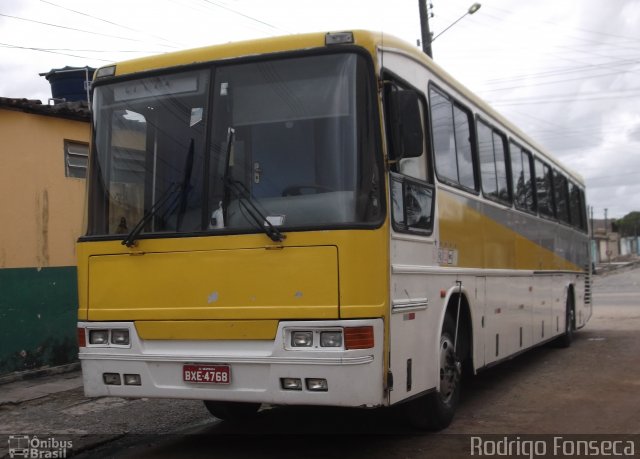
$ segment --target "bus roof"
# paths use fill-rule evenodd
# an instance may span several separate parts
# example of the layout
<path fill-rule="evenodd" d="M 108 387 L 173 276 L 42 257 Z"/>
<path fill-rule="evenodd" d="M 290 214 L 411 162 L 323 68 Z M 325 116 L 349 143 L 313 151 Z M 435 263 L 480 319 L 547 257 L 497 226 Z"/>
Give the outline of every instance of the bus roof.
<path fill-rule="evenodd" d="M 291 35 L 222 44 L 173 52 L 120 62 L 115 65 L 115 75 L 119 76 L 174 67 L 179 67 L 229 59 L 299 51 L 341 45 L 326 45 L 327 32 Z M 353 30 L 353 44 L 366 49 L 371 55 L 376 56 L 379 50 L 396 51 L 404 54 L 426 66 L 434 74 L 440 78 L 465 98 L 517 136 L 519 141 L 523 142 L 546 160 L 569 175 L 574 182 L 584 186 L 583 178 L 563 165 L 551 155 L 544 148 L 453 77 L 416 47 L 412 46 L 405 41 L 384 33 L 360 30 Z"/>
<path fill-rule="evenodd" d="M 582 176 L 561 163 L 542 146 L 519 128 L 494 109 L 486 102 L 457 80 L 419 49 L 408 44 L 404 41 L 392 36 L 386 35 L 381 39 L 379 33 L 373 37 L 378 37 L 378 46 L 385 50 L 391 51 L 396 50 L 407 55 L 428 67 L 431 72 L 440 78 L 465 98 L 517 136 L 515 140 L 519 143 L 525 143 L 524 148 L 528 147 L 540 156 L 568 175 L 573 181 L 584 187 L 584 180 Z"/>

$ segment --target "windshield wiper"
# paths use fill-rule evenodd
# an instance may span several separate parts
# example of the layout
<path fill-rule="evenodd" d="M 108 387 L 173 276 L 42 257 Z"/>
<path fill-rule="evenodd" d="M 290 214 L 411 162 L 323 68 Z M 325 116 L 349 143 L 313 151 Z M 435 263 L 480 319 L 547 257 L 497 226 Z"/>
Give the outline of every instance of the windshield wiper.
<path fill-rule="evenodd" d="M 191 179 L 194 160 L 194 139 L 191 138 L 189 147 L 185 163 L 184 174 L 181 188 L 179 210 L 176 225 L 176 231 L 179 231 L 187 206 L 187 201 Z"/>
<path fill-rule="evenodd" d="M 193 164 L 194 152 L 194 141 L 192 137 L 186 157 L 183 180 L 180 184 L 173 182 L 171 184 L 160 197 L 144 215 L 140 221 L 136 224 L 132 230 L 122 242 L 122 244 L 130 248 L 135 245 L 135 241 L 150 219 L 154 217 L 166 204 L 170 202 L 164 216 L 170 215 L 175 209 L 176 199 L 172 200 L 171 199 L 176 191 L 180 190 L 180 195 L 179 212 L 176 224 L 176 232 L 181 224 L 182 217 L 186 209 L 187 201 L 188 187 L 190 182 Z"/>
<path fill-rule="evenodd" d="M 268 237 L 275 242 L 281 242 L 287 237 L 279 229 L 275 227 L 259 209 L 252 198 L 251 194 L 244 184 L 238 180 L 231 178 L 230 173 L 230 159 L 235 137 L 235 129 L 229 126 L 227 136 L 227 141 L 225 171 L 223 178 L 223 182 L 225 189 L 224 208 L 228 208 L 228 204 L 229 200 L 227 191 L 231 191 L 238 200 L 239 205 L 247 212 L 258 228 L 265 232 Z"/>
<path fill-rule="evenodd" d="M 135 241 L 142 230 L 149 220 L 155 216 L 161 208 L 163 208 L 170 200 L 173 197 L 175 192 L 181 189 L 180 185 L 174 182 L 173 181 L 170 185 L 160 197 L 136 224 L 132 230 L 122 242 L 122 244 L 130 248 L 135 245 Z"/>

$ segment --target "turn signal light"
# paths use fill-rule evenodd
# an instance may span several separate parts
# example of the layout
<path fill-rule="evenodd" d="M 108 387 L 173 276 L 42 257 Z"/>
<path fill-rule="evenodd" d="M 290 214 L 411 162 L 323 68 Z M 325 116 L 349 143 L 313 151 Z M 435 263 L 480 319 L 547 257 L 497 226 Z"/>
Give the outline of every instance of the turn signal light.
<path fill-rule="evenodd" d="M 86 347 L 86 332 L 84 328 L 77 328 L 77 337 L 78 347 Z"/>
<path fill-rule="evenodd" d="M 345 349 L 349 350 L 358 349 L 368 349 L 374 347 L 374 335 L 372 326 L 363 326 L 361 327 L 348 327 L 344 328 L 344 333 Z"/>
<path fill-rule="evenodd" d="M 116 68 L 115 64 L 110 66 L 106 66 L 98 69 L 95 74 L 95 78 L 98 79 L 106 77 L 111 77 L 115 75 Z"/>

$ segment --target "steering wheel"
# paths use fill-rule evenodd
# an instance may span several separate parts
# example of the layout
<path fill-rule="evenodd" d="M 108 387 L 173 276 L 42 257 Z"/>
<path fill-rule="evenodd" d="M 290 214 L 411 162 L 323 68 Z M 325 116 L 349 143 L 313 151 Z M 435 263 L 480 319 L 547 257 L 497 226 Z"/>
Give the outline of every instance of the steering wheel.
<path fill-rule="evenodd" d="M 328 187 L 317 185 L 293 185 L 285 188 L 282 192 L 282 196 L 295 196 L 305 194 L 311 194 L 309 193 L 303 193 L 302 190 L 313 190 L 315 194 L 324 193 L 334 191 Z"/>

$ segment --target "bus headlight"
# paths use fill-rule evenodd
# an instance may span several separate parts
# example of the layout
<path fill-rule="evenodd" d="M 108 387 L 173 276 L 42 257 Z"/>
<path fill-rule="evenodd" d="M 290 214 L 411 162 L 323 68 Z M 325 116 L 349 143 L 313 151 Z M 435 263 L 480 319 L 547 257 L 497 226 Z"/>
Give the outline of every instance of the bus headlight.
<path fill-rule="evenodd" d="M 107 330 L 89 330 L 89 343 L 97 345 L 107 345 L 108 341 L 109 331 Z"/>
<path fill-rule="evenodd" d="M 320 333 L 320 347 L 341 347 L 343 342 L 342 335 L 342 331 L 324 331 Z"/>
<path fill-rule="evenodd" d="M 313 344 L 313 331 L 293 331 L 291 334 L 291 347 L 311 347 Z"/>
<path fill-rule="evenodd" d="M 129 345 L 129 329 L 115 329 L 111 331 L 111 344 L 120 345 Z"/>

